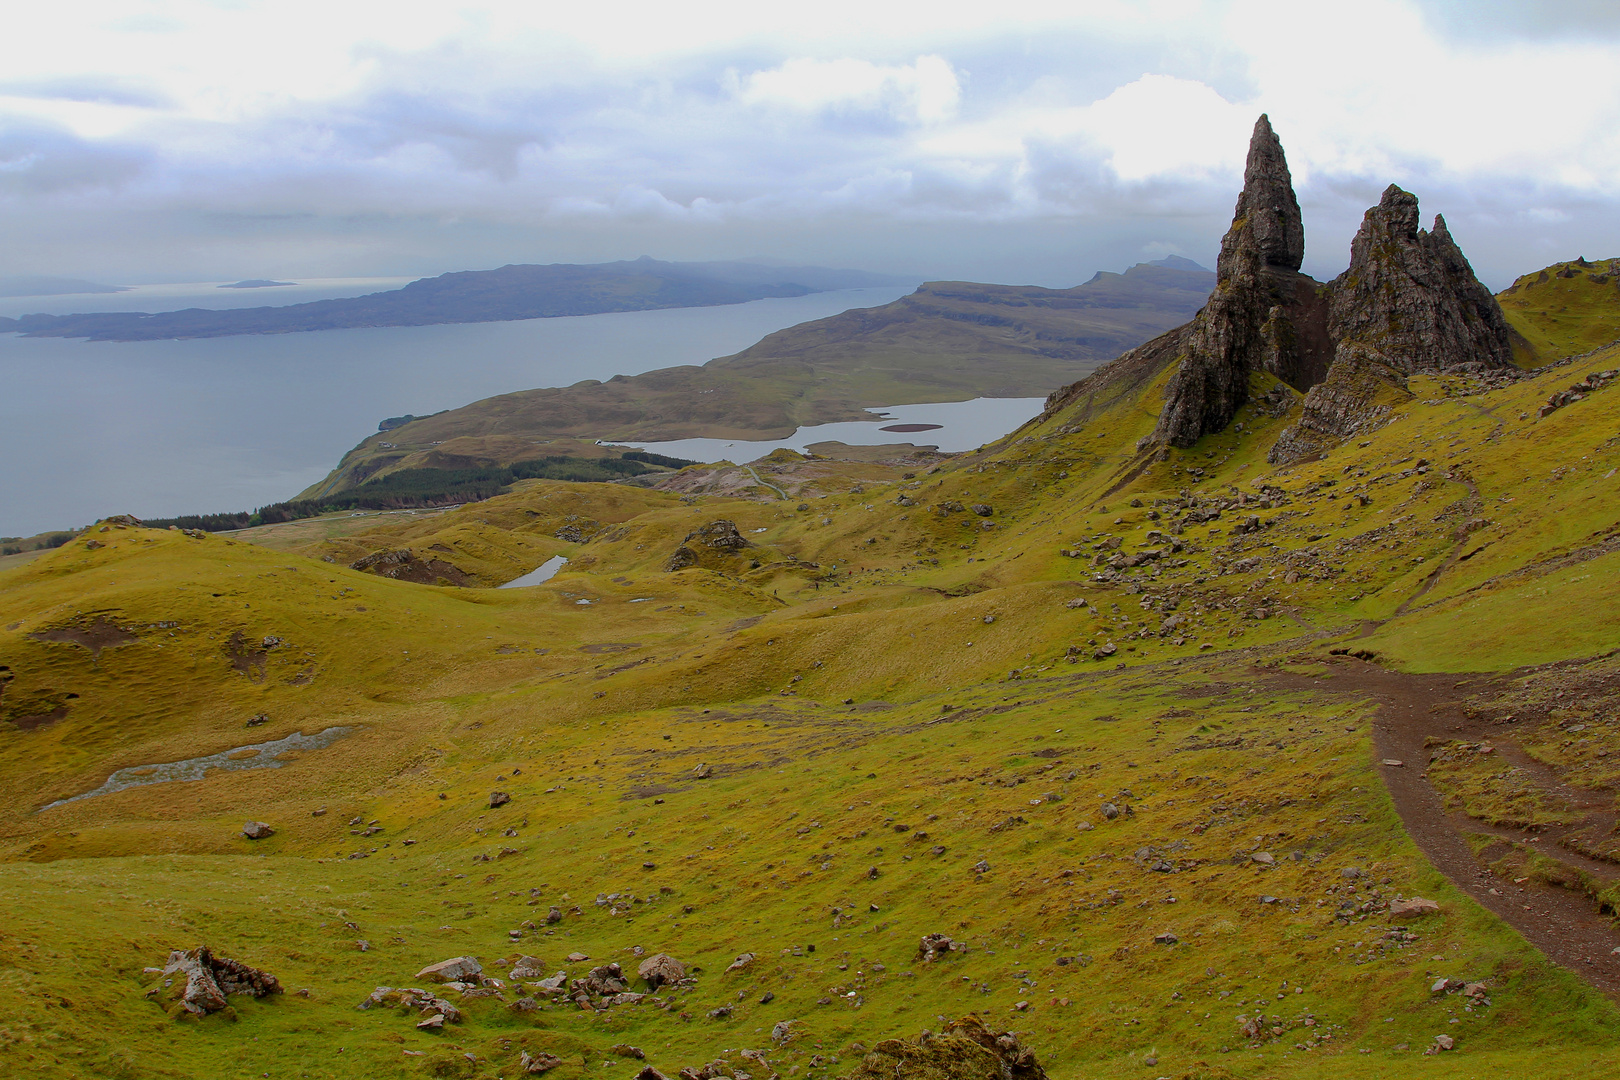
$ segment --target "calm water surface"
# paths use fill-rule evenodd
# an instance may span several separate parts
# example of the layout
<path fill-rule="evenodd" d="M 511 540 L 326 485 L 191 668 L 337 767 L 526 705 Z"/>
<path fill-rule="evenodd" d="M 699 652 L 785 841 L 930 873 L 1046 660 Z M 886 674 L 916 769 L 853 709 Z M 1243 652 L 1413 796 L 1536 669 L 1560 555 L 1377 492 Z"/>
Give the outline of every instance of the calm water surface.
<path fill-rule="evenodd" d="M 724 306 L 478 324 L 364 329 L 158 342 L 92 342 L 0 336 L 0 535 L 17 536 L 77 526 L 117 512 L 149 517 L 249 509 L 291 497 L 326 474 L 348 450 L 388 416 L 453 408 L 496 394 L 695 363 L 740 351 L 770 332 L 852 308 L 883 305 L 912 290 L 907 286 L 834 292 Z M 207 286 L 144 286 L 140 294 L 6 300 L 0 315 L 42 311 L 164 310 L 189 306 L 247 306 L 374 291 L 395 282 L 377 278 L 345 289 L 330 281 L 292 289 L 222 290 Z"/>

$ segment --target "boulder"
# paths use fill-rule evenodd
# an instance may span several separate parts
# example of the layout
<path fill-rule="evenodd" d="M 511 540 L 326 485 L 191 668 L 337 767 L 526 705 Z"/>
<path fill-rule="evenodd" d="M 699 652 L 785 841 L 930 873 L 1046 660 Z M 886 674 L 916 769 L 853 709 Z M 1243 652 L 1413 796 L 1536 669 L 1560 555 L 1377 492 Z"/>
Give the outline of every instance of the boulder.
<path fill-rule="evenodd" d="M 734 522 L 727 520 L 716 520 L 689 534 L 683 541 L 683 545 L 696 543 L 718 551 L 733 551 L 748 547 L 750 543 L 740 532 Z"/>
<path fill-rule="evenodd" d="M 490 794 L 488 802 L 489 807 L 493 809 L 508 804 L 511 800 L 510 795 L 504 792 L 496 791 Z"/>
<path fill-rule="evenodd" d="M 256 840 L 267 838 L 274 834 L 274 829 L 264 822 L 250 821 L 242 826 L 242 833 L 247 839 Z"/>
<path fill-rule="evenodd" d="M 728 972 L 734 972 L 743 970 L 752 964 L 756 958 L 755 954 L 751 952 L 746 952 L 738 955 L 735 959 L 725 970 Z"/>
<path fill-rule="evenodd" d="M 229 994 L 247 994 L 256 998 L 284 992 L 278 980 L 269 973 L 227 958 L 215 956 L 206 945 L 194 949 L 172 951 L 162 972 L 163 976 L 186 975 L 185 987 L 180 991 L 178 1006 L 186 1014 L 198 1016 L 225 1009 Z"/>
<path fill-rule="evenodd" d="M 1416 917 L 1439 912 L 1440 908 L 1436 902 L 1421 897 L 1414 897 L 1409 899 L 1392 901 L 1388 910 L 1391 918 L 1399 918 Z"/>
<path fill-rule="evenodd" d="M 520 1056 L 519 1067 L 525 1074 L 541 1074 L 562 1064 L 562 1059 L 554 1055 L 543 1052 L 531 1055 L 528 1051 L 523 1051 Z"/>
<path fill-rule="evenodd" d="M 416 974 L 415 978 L 428 980 L 441 983 L 468 981 L 476 982 L 483 971 L 475 957 L 461 956 L 445 960 L 424 968 Z"/>
<path fill-rule="evenodd" d="M 543 960 L 532 956 L 521 955 L 514 963 L 508 973 L 508 977 L 513 980 L 526 980 L 543 978 L 545 974 L 545 965 Z"/>
<path fill-rule="evenodd" d="M 637 973 L 654 991 L 663 985 L 677 982 L 685 977 L 686 973 L 684 966 L 672 956 L 664 953 L 659 953 L 645 959 L 638 965 Z"/>
<path fill-rule="evenodd" d="M 671 554 L 664 567 L 665 572 L 675 572 L 696 565 L 697 561 L 696 553 L 686 546 L 682 545 Z"/>

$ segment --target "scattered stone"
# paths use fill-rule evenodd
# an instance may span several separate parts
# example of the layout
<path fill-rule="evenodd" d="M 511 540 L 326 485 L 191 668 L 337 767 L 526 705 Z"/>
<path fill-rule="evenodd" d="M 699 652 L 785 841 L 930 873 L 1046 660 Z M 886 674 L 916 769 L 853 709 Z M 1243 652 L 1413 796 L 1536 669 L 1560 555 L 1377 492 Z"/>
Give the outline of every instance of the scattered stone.
<path fill-rule="evenodd" d="M 1441 1051 L 1449 1051 L 1454 1049 L 1455 1045 L 1455 1041 L 1451 1036 L 1442 1034 L 1435 1037 L 1435 1046 Z"/>
<path fill-rule="evenodd" d="M 1396 759 L 1383 759 L 1382 764 L 1387 767 L 1403 767 L 1404 763 L 1402 760 Z"/>
<path fill-rule="evenodd" d="M 979 503 L 975 503 L 970 506 L 973 513 L 981 517 L 988 517 L 993 516 L 994 512 L 993 508 L 987 504 Z"/>
<path fill-rule="evenodd" d="M 849 1080 L 1045 1080 L 1046 1075 L 1033 1054 L 1012 1032 L 994 1032 L 976 1017 L 970 1016 L 948 1023 L 940 1034 L 925 1033 L 916 1040 L 884 1039 L 875 1044 L 869 1052 L 852 1043 L 849 1054 L 865 1053 L 858 1067 L 849 1074 Z"/>
<path fill-rule="evenodd" d="M 507 1006 L 508 1010 L 517 1013 L 526 1013 L 533 1012 L 539 1009 L 539 1004 L 534 997 L 525 996 L 517 999 Z"/>
<path fill-rule="evenodd" d="M 773 1041 L 780 1045 L 788 1041 L 792 1036 L 792 1025 L 798 1022 L 795 1020 L 783 1020 L 775 1024 L 772 1029 L 771 1034 Z"/>
<path fill-rule="evenodd" d="M 721 1006 L 708 1012 L 707 1016 L 711 1019 L 725 1019 L 730 1017 L 732 1013 L 732 1006 Z"/>
<path fill-rule="evenodd" d="M 978 874 L 982 874 L 989 871 L 991 867 L 987 860 L 982 859 L 971 868 Z M 876 905 L 873 905 L 873 910 L 876 910 Z"/>
<path fill-rule="evenodd" d="M 746 952 L 737 956 L 735 960 L 725 969 L 728 972 L 733 972 L 740 971 L 746 968 L 754 962 L 756 958 L 755 954 L 751 952 Z"/>
<path fill-rule="evenodd" d="M 1173 945 L 1179 943 L 1179 937 L 1175 934 L 1167 931 L 1159 934 L 1154 937 L 1154 941 L 1159 944 L 1166 945 Z"/>
<path fill-rule="evenodd" d="M 773 991 L 767 991 L 759 1000 L 759 1004 L 768 1004 L 775 999 L 775 995 Z"/>
<path fill-rule="evenodd" d="M 668 1078 L 657 1069 L 649 1065 L 638 1072 L 634 1080 L 668 1080 Z"/>
<path fill-rule="evenodd" d="M 416 974 L 415 978 L 444 983 L 463 981 L 476 981 L 483 971 L 477 959 L 467 956 L 462 956 L 445 960 L 424 968 Z"/>
<path fill-rule="evenodd" d="M 436 1031 L 441 1030 L 444 1026 L 446 1017 L 442 1014 L 438 1013 L 434 1013 L 418 1022 L 416 1026 L 419 1030 Z"/>
<path fill-rule="evenodd" d="M 242 833 L 247 839 L 256 840 L 267 838 L 274 834 L 274 830 L 265 822 L 247 822 L 242 828 Z"/>
<path fill-rule="evenodd" d="M 556 906 L 551 906 L 545 920 L 547 924 L 555 924 L 561 921 L 563 916 L 561 910 Z"/>
<path fill-rule="evenodd" d="M 582 963 L 587 961 L 591 958 L 587 955 L 576 951 L 567 955 L 566 960 L 571 963 Z"/>
<path fill-rule="evenodd" d="M 665 984 L 675 983 L 684 978 L 686 974 L 684 966 L 672 956 L 660 952 L 643 960 L 637 970 L 638 975 L 654 990 Z"/>
<path fill-rule="evenodd" d="M 1361 868 L 1354 866 L 1347 866 L 1340 869 L 1340 876 L 1346 879 L 1353 880 L 1357 879 L 1363 876 L 1364 872 Z"/>
<path fill-rule="evenodd" d="M 1267 866 L 1275 865 L 1275 858 L 1270 852 L 1257 852 L 1251 855 L 1251 859 L 1256 863 Z"/>
<path fill-rule="evenodd" d="M 705 763 L 699 763 L 693 770 L 692 775 L 694 779 L 706 779 L 711 778 L 713 773 L 712 766 Z"/>
<path fill-rule="evenodd" d="M 507 804 L 511 801 L 510 795 L 504 792 L 497 791 L 490 793 L 488 804 L 491 809 L 500 807 Z"/>
<path fill-rule="evenodd" d="M 941 933 L 930 933 L 922 936 L 917 955 L 919 959 L 925 962 L 932 962 L 954 951 L 966 951 L 966 947 Z"/>
<path fill-rule="evenodd" d="M 610 1052 L 617 1055 L 630 1057 L 639 1060 L 645 1060 L 646 1056 L 645 1052 L 639 1048 L 625 1043 L 616 1044 L 610 1048 Z"/>
<path fill-rule="evenodd" d="M 1119 807 L 1112 803 L 1104 803 L 1101 807 L 1100 811 L 1105 818 L 1109 820 L 1114 820 L 1119 816 L 1120 812 Z"/>

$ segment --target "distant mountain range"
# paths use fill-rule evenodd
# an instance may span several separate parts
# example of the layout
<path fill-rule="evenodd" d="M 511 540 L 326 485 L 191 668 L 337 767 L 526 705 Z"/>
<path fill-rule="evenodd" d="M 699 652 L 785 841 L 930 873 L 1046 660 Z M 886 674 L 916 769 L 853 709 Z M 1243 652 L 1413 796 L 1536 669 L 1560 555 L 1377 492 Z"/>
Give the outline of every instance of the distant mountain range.
<path fill-rule="evenodd" d="M 19 319 L 0 318 L 0 332 L 19 332 L 31 337 L 62 337 L 112 341 L 178 339 L 366 327 L 405 326 L 502 321 L 641 310 L 735 304 L 770 297 L 791 297 L 832 290 L 904 284 L 916 280 L 860 271 L 733 262 L 674 263 L 647 258 L 600 264 L 510 265 L 488 271 L 461 271 L 415 281 L 399 289 L 356 297 L 277 306 L 216 310 L 195 308 L 161 313 L 125 312 L 24 316 Z"/>
<path fill-rule="evenodd" d="M 0 278 L 0 298 L 9 298 L 82 294 L 105 294 L 129 291 L 128 287 L 101 284 L 80 279 L 46 276 L 10 276 Z"/>

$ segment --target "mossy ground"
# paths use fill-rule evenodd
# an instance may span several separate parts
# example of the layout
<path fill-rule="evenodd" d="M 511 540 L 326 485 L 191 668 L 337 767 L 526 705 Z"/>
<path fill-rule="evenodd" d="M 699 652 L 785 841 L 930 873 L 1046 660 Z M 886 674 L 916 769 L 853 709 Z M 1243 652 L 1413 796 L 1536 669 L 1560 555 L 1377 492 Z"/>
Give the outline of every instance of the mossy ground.
<path fill-rule="evenodd" d="M 522 1047 L 559 1053 L 561 1076 L 631 1076 L 613 1044 L 636 1043 L 664 1071 L 759 1046 L 782 1076 L 841 1073 L 850 1043 L 912 1033 L 973 1009 L 1024 1033 L 1053 1077 L 1620 1075 L 1615 1006 L 1442 879 L 1408 838 L 1371 761 L 1371 704 L 1279 685 L 1278 674 L 1335 680 L 1329 650 L 1361 649 L 1404 671 L 1493 671 L 1603 653 L 1620 637 L 1612 539 L 1620 391 L 1606 390 L 1536 420 L 1549 393 L 1617 359 L 1603 354 L 1500 391 L 1422 378 L 1388 425 L 1313 462 L 1273 470 L 1264 453 L 1290 419 L 1247 407 L 1232 430 L 1156 460 L 1134 450 L 1153 422 L 1154 392 L 1081 423 L 1061 412 L 939 468 L 822 465 L 776 475 L 792 496 L 750 498 L 544 482 L 431 519 L 307 539 L 304 554 L 234 539 L 107 525 L 0 575 L 0 791 L 0 1060 L 38 1076 L 511 1076 Z M 485 999 L 442 1035 L 419 1033 L 410 1017 L 354 1008 L 377 985 L 409 985 L 417 968 L 452 955 L 540 956 L 556 971 L 571 950 L 628 964 L 637 946 L 700 966 L 697 987 L 595 1015 L 557 1006 L 523 1017 Z M 311 993 L 236 1004 L 236 1016 L 178 1025 L 142 996 L 168 949 L 206 943 Z M 45 805 L 93 789 L 118 768 L 174 761 L 339 724 L 351 734 L 281 765 Z M 510 591 L 413 585 L 347 569 L 356 552 L 438 544 L 492 585 L 561 552 L 572 562 L 548 584 Z M 754 547 L 669 574 L 664 562 L 690 531 L 725 517 Z M 1402 941 L 1363 902 L 1417 893 L 1442 904 Z M 1439 975 L 1491 983 L 1488 1009 L 1428 991 Z M 1170 526 L 1183 490 L 1230 503 L 1219 518 Z M 938 964 L 916 960 L 918 936 L 938 930 L 969 946 Z M 1243 1038 L 1235 1017 L 1259 1010 L 1283 1035 Z M 770 1050 L 768 1031 L 782 1019 L 801 1021 L 791 1043 Z M 524 928 L 553 903 L 570 912 L 556 928 Z M 571 520 L 596 533 L 584 546 L 554 535 Z M 255 843 L 237 832 L 251 818 L 278 830 Z M 1111 570 L 1107 560 L 1152 549 L 1159 557 Z M 744 950 L 759 956 L 742 974 L 723 971 Z M 1421 1056 L 1442 1032 L 1460 1049 Z"/>

